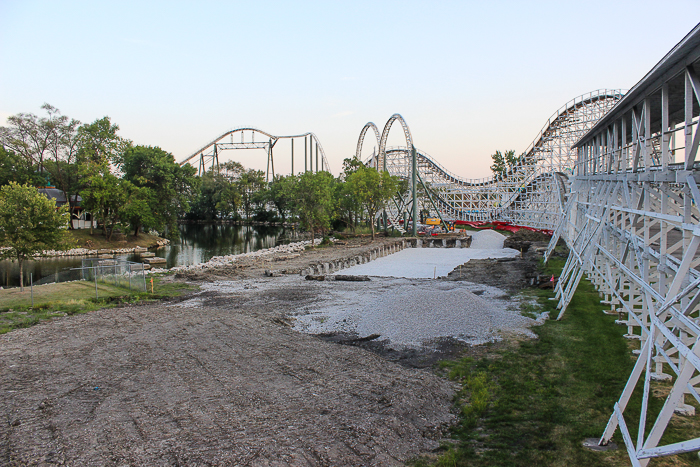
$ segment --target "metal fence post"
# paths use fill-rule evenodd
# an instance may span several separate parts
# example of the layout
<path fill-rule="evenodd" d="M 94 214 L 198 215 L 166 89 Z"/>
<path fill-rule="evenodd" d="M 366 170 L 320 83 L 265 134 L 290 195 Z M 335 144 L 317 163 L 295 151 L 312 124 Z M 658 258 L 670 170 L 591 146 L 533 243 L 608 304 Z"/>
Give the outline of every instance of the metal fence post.
<path fill-rule="evenodd" d="M 33 291 L 33 273 L 30 273 L 30 287 L 31 293 L 30 291 L 31 297 L 31 307 L 34 308 Z"/>
<path fill-rule="evenodd" d="M 96 267 L 93 267 L 94 280 L 95 286 L 96 300 L 98 300 L 98 296 L 97 281 L 97 271 Z M 91 263 L 94 264 L 94 263 L 95 262 Z"/>

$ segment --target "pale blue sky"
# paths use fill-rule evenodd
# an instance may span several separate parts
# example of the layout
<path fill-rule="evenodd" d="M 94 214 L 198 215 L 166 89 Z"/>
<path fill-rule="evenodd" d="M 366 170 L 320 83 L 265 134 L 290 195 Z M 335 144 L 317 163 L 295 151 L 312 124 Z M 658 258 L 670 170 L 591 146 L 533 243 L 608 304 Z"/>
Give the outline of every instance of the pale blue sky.
<path fill-rule="evenodd" d="M 392 113 L 401 113 L 411 128 L 415 144 L 461 177 L 489 176 L 490 154 L 498 149 L 524 151 L 553 112 L 574 97 L 599 88 L 630 88 L 700 21 L 700 4 L 697 0 L 549 2 L 492 1 L 472 2 L 363 1 L 235 2 L 62 1 L 0 0 L 0 121 L 17 112 L 39 112 L 46 101 L 67 115 L 85 122 L 107 115 L 122 128 L 119 134 L 139 144 L 160 146 L 182 160 L 221 132 L 248 124 L 279 135 L 313 131 L 320 138 L 334 173 L 339 172 L 343 158 L 353 156 L 360 129 L 369 120 L 381 128 Z M 248 166 L 264 167 L 264 152 L 247 152 L 240 160 Z M 280 169 L 288 153 L 281 145 L 276 155 Z M 390 143 L 401 143 L 399 127 L 393 130 Z"/>

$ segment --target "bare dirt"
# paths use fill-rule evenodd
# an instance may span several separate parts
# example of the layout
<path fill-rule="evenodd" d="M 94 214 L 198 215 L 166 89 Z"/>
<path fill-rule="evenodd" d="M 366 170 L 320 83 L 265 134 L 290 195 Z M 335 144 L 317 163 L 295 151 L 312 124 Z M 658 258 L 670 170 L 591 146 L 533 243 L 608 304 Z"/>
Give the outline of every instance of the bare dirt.
<path fill-rule="evenodd" d="M 310 336 L 290 329 L 290 311 L 317 298 L 318 292 L 313 280 L 293 288 L 250 290 L 223 294 L 211 291 L 166 303 L 110 309 L 62 318 L 0 336 L 0 465 L 142 466 L 209 465 L 289 466 L 397 466 L 420 454 L 436 449 L 455 417 L 451 410 L 455 385 L 435 375 L 430 366 L 439 359 L 459 356 L 467 348 L 453 341 L 436 342 L 435 348 L 400 354 L 368 339 L 344 335 Z M 310 264 L 354 255 L 377 245 L 366 240 L 352 240 L 333 247 L 316 249 L 277 261 L 230 266 L 189 274 L 172 280 L 207 281 L 255 278 L 274 281 L 275 277 L 264 278 L 264 271 L 272 269 L 281 274 L 297 274 Z"/>
<path fill-rule="evenodd" d="M 177 274 L 176 278 L 194 281 L 205 281 L 256 278 L 263 276 L 266 270 L 270 270 L 277 274 L 298 274 L 312 264 L 322 263 L 346 257 L 359 256 L 380 245 L 393 243 L 401 239 L 380 237 L 373 241 L 368 237 L 358 237 L 342 241 L 326 246 L 317 246 L 313 249 L 309 248 L 301 254 L 280 255 L 271 259 L 264 259 L 252 257 L 242 258 L 234 263 L 212 269 L 191 271 L 184 272 Z"/>

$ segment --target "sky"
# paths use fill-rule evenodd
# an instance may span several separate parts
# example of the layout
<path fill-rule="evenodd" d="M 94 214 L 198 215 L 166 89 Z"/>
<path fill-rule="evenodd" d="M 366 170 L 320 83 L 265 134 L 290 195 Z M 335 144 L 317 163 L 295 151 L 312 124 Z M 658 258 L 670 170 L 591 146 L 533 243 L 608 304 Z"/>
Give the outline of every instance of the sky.
<path fill-rule="evenodd" d="M 381 129 L 392 114 L 400 113 L 409 125 L 415 146 L 461 177 L 478 178 L 490 175 L 491 154 L 498 150 L 524 151 L 553 113 L 572 98 L 597 89 L 630 89 L 700 21 L 700 4 L 697 0 L 631 1 L 385 1 L 162 1 L 62 1 L 0 0 L 0 126 L 5 126 L 7 117 L 24 111 L 42 115 L 41 104 L 49 103 L 68 116 L 87 123 L 108 115 L 120 128 L 120 135 L 142 145 L 160 146 L 181 161 L 226 130 L 250 125 L 278 136 L 314 132 L 322 143 L 333 173 L 340 173 L 343 159 L 353 156 L 361 128 L 371 120 Z M 265 168 L 265 151 L 227 151 L 226 155 L 252 168 Z M 289 157 L 288 142 L 282 140 L 274 151 L 279 172 Z M 399 125 L 393 126 L 388 145 L 401 145 L 404 139 Z M 366 156 L 373 150 L 371 140 L 362 153 Z M 295 147 L 297 162 L 301 145 Z"/>

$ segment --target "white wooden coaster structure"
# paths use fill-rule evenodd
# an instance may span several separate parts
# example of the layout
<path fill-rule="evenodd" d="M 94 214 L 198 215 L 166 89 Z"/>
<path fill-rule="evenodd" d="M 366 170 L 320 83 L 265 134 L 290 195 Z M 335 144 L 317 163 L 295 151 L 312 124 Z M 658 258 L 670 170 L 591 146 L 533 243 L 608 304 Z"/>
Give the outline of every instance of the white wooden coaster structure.
<path fill-rule="evenodd" d="M 548 259 L 560 237 L 565 240 L 571 251 L 555 290 L 561 319 L 584 273 L 597 288 L 612 312 L 620 315 L 620 323 L 627 326 L 627 338 L 639 340 L 638 358 L 624 390 L 615 406 L 599 444 L 606 445 L 619 427 L 633 466 L 644 466 L 653 458 L 700 450 L 700 433 L 688 433 L 688 440 L 664 445 L 662 436 L 673 416 L 694 415 L 695 408 L 687 403 L 694 399 L 700 404 L 700 228 L 700 162 L 697 157 L 700 135 L 698 120 L 700 112 L 700 28 L 699 24 L 675 47 L 606 115 L 575 145 L 577 156 L 569 198 L 546 255 Z M 650 431 L 645 430 L 653 380 L 671 381 L 672 387 Z M 643 393 L 635 440 L 630 429 L 632 421 L 624 416 L 633 392 L 641 385 Z"/>
<path fill-rule="evenodd" d="M 433 212 L 438 211 L 444 218 L 475 221 L 503 220 L 536 228 L 553 229 L 559 224 L 569 189 L 569 181 L 576 159 L 576 151 L 571 147 L 596 124 L 623 96 L 622 90 L 601 89 L 576 97 L 557 110 L 547 121 L 532 143 L 521 155 L 518 161 L 504 176 L 469 179 L 459 177 L 438 163 L 433 157 L 417 148 L 417 176 L 421 183 L 420 206 Z M 365 138 L 370 129 L 375 137 L 377 150 L 364 161 L 366 165 L 389 172 L 405 180 L 411 180 L 412 167 L 411 150 L 413 139 L 405 118 L 395 113 L 386 123 L 381 133 L 373 122 L 367 123 L 361 131 L 356 150 L 356 158 L 360 159 Z M 411 193 L 407 193 L 388 208 L 389 224 L 401 219 L 403 212 L 411 212 Z M 395 122 L 401 125 L 406 142 L 405 146 L 387 147 L 388 134 Z M 424 186 L 428 187 L 429 195 L 425 194 Z"/>

